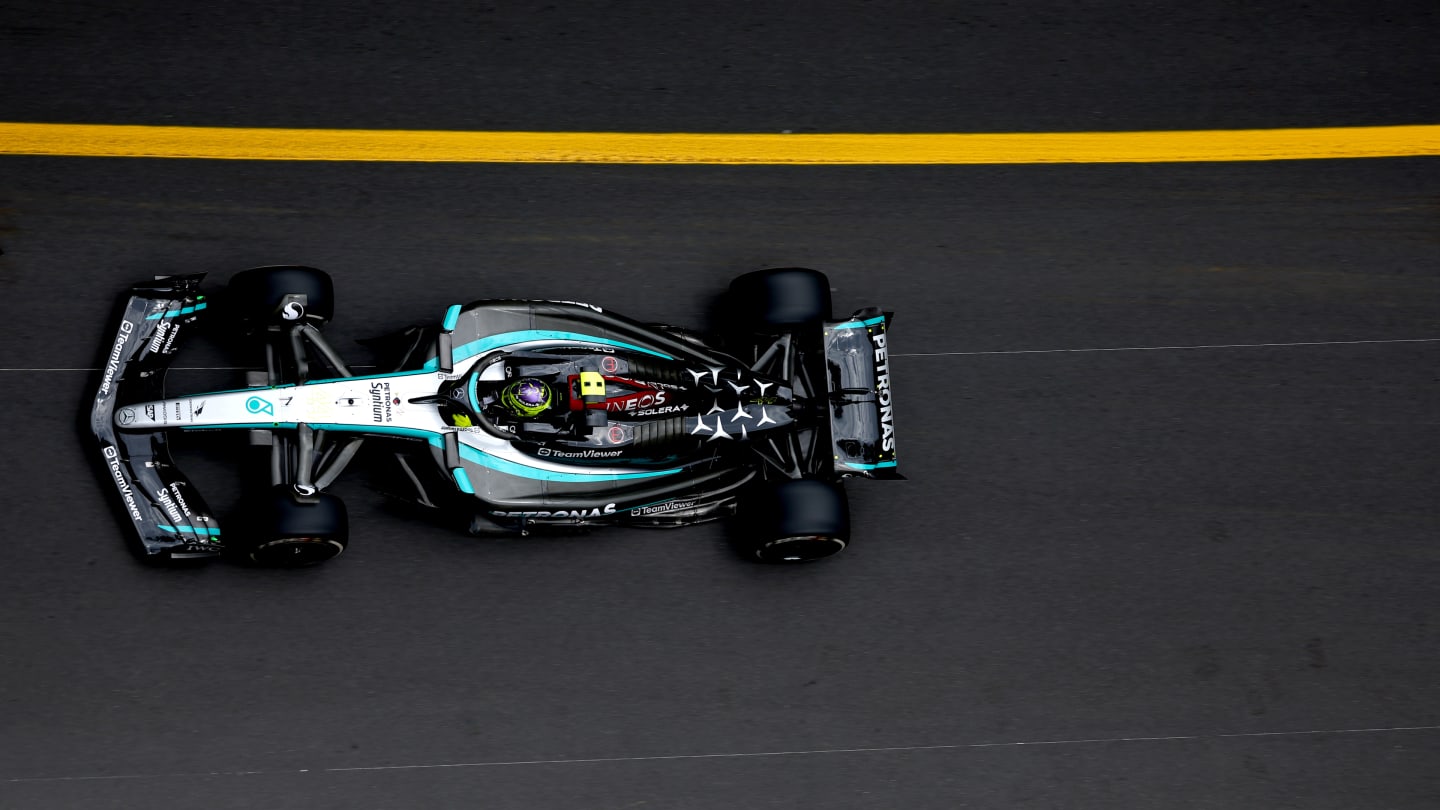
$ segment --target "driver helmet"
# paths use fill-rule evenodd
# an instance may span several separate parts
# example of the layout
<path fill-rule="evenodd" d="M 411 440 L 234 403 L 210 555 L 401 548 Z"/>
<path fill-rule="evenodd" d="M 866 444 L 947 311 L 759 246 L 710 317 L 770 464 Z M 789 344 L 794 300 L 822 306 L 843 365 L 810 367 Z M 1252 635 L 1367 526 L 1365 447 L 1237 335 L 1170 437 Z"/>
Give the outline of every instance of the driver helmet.
<path fill-rule="evenodd" d="M 549 408 L 554 400 L 550 387 L 540 380 L 531 378 L 524 378 L 507 385 L 500 394 L 500 402 L 503 407 L 517 416 L 526 417 L 537 416 Z"/>

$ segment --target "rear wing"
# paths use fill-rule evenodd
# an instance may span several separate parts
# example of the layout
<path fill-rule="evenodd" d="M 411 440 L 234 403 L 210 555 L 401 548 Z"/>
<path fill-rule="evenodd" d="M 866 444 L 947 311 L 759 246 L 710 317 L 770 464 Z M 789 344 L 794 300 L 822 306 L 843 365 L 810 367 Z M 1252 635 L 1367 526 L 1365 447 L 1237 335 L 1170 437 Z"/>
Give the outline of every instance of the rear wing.
<path fill-rule="evenodd" d="M 174 467 L 165 431 L 126 431 L 125 426 L 141 421 L 137 409 L 164 396 L 164 377 L 184 335 L 208 307 L 204 296 L 198 293 L 202 274 L 166 278 L 134 287 L 123 304 L 89 409 L 88 427 L 97 442 L 103 473 L 118 497 L 119 508 L 133 526 L 137 552 L 147 560 L 156 562 L 213 556 L 220 551 L 220 530 L 209 510 L 186 477 Z"/>
<path fill-rule="evenodd" d="M 902 478 L 897 469 L 897 447 L 893 414 L 893 400 L 888 363 L 888 330 L 893 314 L 867 307 L 843 321 L 826 321 L 823 332 L 829 401 L 829 419 L 835 474 L 855 475 L 873 478 Z"/>

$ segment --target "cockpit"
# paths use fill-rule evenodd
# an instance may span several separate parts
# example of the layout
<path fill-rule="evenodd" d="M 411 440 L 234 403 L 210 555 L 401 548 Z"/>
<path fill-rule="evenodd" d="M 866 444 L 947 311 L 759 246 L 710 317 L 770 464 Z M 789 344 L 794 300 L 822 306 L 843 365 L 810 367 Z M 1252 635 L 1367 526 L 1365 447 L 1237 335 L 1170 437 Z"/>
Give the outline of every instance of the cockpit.
<path fill-rule="evenodd" d="M 585 441 L 597 429 L 617 420 L 629 423 L 682 415 L 691 410 L 678 383 L 639 381 L 628 376 L 628 365 L 611 355 L 596 357 L 557 356 L 538 354 L 505 354 L 477 367 L 459 379 L 444 385 L 435 400 L 448 424 L 460 427 L 476 427 L 495 433 L 541 440 L 549 438 Z M 601 373 L 612 368 L 618 373 Z"/>
<path fill-rule="evenodd" d="M 751 432 L 783 428 L 792 422 L 786 408 L 790 392 L 772 382 L 737 371 L 706 367 L 705 371 L 623 355 L 573 352 L 565 350 L 538 350 L 503 353 L 481 361 L 459 379 L 447 382 L 427 401 L 436 405 L 447 423 L 458 428 L 480 430 L 497 437 L 515 440 L 520 450 L 551 458 L 638 463 L 672 457 L 677 448 L 722 442 L 716 448 L 728 446 L 727 440 L 745 440 Z"/>

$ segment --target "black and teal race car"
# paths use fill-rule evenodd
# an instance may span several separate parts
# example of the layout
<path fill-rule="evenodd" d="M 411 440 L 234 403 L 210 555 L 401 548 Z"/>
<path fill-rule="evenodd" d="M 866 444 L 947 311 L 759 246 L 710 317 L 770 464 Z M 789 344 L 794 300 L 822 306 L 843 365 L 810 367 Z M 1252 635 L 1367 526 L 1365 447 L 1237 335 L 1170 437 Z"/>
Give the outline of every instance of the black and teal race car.
<path fill-rule="evenodd" d="M 741 275 L 729 287 L 722 337 L 712 340 L 675 327 L 640 323 L 581 302 L 488 299 L 449 307 L 438 325 L 405 329 L 369 343 L 393 371 L 356 376 L 320 333 L 334 311 L 333 280 L 314 267 L 276 266 L 243 271 L 232 278 L 219 307 L 201 292 L 202 275 L 168 277 L 135 286 L 127 295 L 87 415 L 103 468 L 143 559 L 160 562 L 202 559 L 227 553 L 265 565 L 306 565 L 326 560 L 344 550 L 349 535 L 344 505 L 327 490 L 365 444 L 380 444 L 406 499 L 481 534 L 616 524 L 664 528 L 735 517 L 737 541 L 749 557 L 770 562 L 809 561 L 841 551 L 850 541 L 848 506 L 841 483 L 846 478 L 899 478 L 887 351 L 891 315 L 871 307 L 833 319 L 829 283 L 823 273 L 803 268 L 768 269 Z M 268 472 L 236 527 L 223 527 L 172 458 L 169 438 L 177 431 L 237 431 L 262 450 Z M 165 391 L 166 370 L 190 333 L 217 312 L 264 350 L 265 368 L 248 373 L 245 388 L 172 396 Z"/>

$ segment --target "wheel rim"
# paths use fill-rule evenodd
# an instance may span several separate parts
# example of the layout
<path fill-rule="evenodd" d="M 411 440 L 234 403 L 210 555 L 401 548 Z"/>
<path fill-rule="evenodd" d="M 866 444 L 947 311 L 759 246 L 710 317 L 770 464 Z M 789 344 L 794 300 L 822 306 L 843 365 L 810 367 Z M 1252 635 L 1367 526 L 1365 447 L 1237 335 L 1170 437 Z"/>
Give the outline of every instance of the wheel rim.
<path fill-rule="evenodd" d="M 842 538 L 820 535 L 800 535 L 775 539 L 758 548 L 756 554 L 759 559 L 770 562 L 801 562 L 819 559 L 833 555 L 846 548 L 846 543 Z"/>
<path fill-rule="evenodd" d="M 250 557 L 254 562 L 269 566 L 297 567 L 311 565 L 328 560 L 340 554 L 344 547 L 336 540 L 320 537 L 294 537 L 274 540 L 260 545 L 251 552 Z"/>

